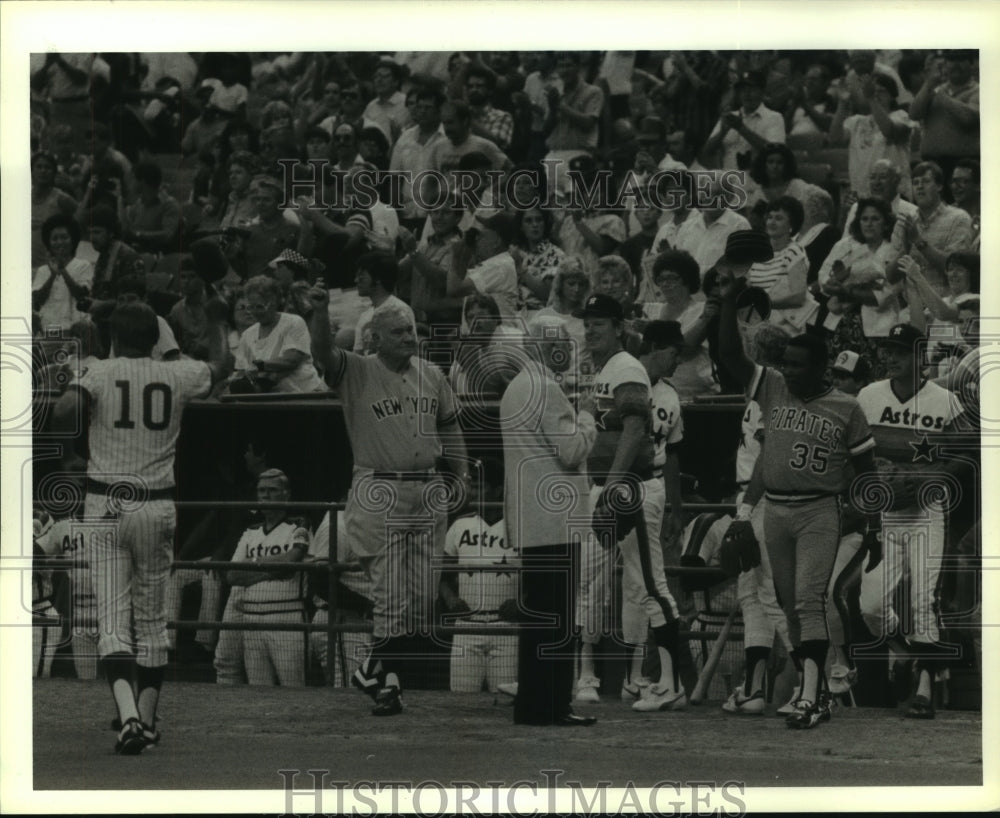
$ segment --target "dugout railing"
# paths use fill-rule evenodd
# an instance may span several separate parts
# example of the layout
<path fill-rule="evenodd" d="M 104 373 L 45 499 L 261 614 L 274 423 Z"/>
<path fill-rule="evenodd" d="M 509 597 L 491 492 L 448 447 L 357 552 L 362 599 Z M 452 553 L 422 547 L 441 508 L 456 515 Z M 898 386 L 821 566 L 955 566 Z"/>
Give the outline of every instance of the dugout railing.
<path fill-rule="evenodd" d="M 243 501 L 207 501 L 181 500 L 176 503 L 178 511 L 245 511 L 274 509 L 329 513 L 331 517 L 328 560 L 277 563 L 198 559 L 173 561 L 170 568 L 224 572 L 234 569 L 274 574 L 311 573 L 324 575 L 329 614 L 326 623 L 302 622 L 274 622 L 222 621 L 222 612 L 218 611 L 219 620 L 181 619 L 167 621 L 168 629 L 176 631 L 252 631 L 299 632 L 303 634 L 305 673 L 307 677 L 312 658 L 308 635 L 318 632 L 326 633 L 328 657 L 337 645 L 341 633 L 371 633 L 372 623 L 336 622 L 340 590 L 338 581 L 342 573 L 363 570 L 360 563 L 339 561 L 340 546 L 335 514 L 344 510 L 346 504 L 339 502 L 291 501 L 283 502 Z M 434 622 L 428 630 L 433 636 L 445 638 L 461 634 L 517 635 L 522 627 L 516 623 L 481 623 L 456 621 L 454 625 Z M 664 568 L 666 576 L 691 578 L 707 589 L 729 579 L 720 569 L 713 567 L 690 567 L 670 564 Z M 725 503 L 693 503 L 684 507 L 690 514 L 731 512 L 734 505 Z M 61 557 L 35 559 L 35 568 L 65 569 L 86 564 Z M 704 649 L 706 640 L 717 635 L 703 630 L 684 629 L 680 631 L 681 638 L 701 641 Z M 516 572 L 516 567 L 487 565 L 481 566 L 462 565 L 461 571 Z M 611 632 L 620 635 L 620 624 L 616 606 L 610 606 Z M 444 572 L 455 570 L 457 566 L 440 563 L 431 566 L 435 580 Z M 57 622 L 48 617 L 32 617 L 35 627 L 51 627 Z M 723 637 L 730 641 L 742 639 L 742 633 L 734 631 Z M 347 684 L 347 669 L 342 665 L 342 684 Z M 479 508 L 502 504 L 483 501 L 478 504 Z M 333 662 L 329 661 L 329 670 L 332 674 Z"/>

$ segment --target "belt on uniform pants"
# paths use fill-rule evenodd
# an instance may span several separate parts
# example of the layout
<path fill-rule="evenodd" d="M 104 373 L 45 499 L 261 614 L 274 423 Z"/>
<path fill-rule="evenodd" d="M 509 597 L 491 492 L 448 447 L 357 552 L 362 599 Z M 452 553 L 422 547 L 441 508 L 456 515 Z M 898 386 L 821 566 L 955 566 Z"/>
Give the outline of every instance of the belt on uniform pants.
<path fill-rule="evenodd" d="M 765 490 L 765 498 L 770 501 L 780 503 L 797 503 L 837 497 L 838 495 L 834 493 L 818 493 L 786 491 L 774 492 Z"/>
<path fill-rule="evenodd" d="M 390 471 L 373 471 L 372 477 L 376 479 L 409 482 L 425 482 L 433 479 L 440 473 L 435 469 L 426 469 L 428 470 L 408 471 L 402 471 L 398 472 Z"/>
<path fill-rule="evenodd" d="M 157 489 L 149 489 L 133 484 L 125 483 L 109 484 L 87 477 L 86 482 L 87 492 L 112 496 L 126 489 L 134 490 L 137 496 L 143 497 L 147 500 L 173 500 L 176 492 L 175 486 Z"/>
<path fill-rule="evenodd" d="M 647 474 L 636 474 L 632 475 L 641 482 L 648 482 L 648 481 L 662 478 L 662 469 L 658 468 Z M 592 483 L 596 486 L 602 487 L 606 484 L 606 480 L 599 480 L 595 479 Z"/>

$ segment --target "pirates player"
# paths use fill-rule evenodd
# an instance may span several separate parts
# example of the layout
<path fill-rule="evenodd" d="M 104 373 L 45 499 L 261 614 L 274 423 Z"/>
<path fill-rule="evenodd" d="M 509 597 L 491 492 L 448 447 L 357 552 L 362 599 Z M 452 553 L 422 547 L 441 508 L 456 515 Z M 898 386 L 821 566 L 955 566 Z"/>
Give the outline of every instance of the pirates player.
<path fill-rule="evenodd" d="M 504 478 L 502 463 L 492 458 L 482 461 L 483 499 L 487 502 L 498 501 L 498 505 L 483 508 L 460 517 L 449 528 L 444 545 L 444 564 L 457 570 L 448 573 L 457 575 L 457 595 L 449 574 L 442 576 L 440 591 L 449 613 L 462 615 L 458 623 L 496 623 L 503 619 L 501 611 L 516 603 L 518 558 L 513 543 L 508 539 L 502 509 Z M 453 639 L 450 663 L 450 690 L 457 692 L 481 692 L 485 680 L 488 691 L 496 693 L 499 684 L 509 685 L 517 680 L 517 635 L 483 634 L 456 634 Z M 511 565 L 511 572 L 475 570 L 479 566 L 495 566 Z"/>
<path fill-rule="evenodd" d="M 138 302 L 118 306 L 110 317 L 112 344 L 117 358 L 95 362 L 61 397 L 54 410 L 54 422 L 62 431 L 76 428 L 77 419 L 89 415 L 89 450 L 85 523 L 104 522 L 88 555 L 100 629 L 99 649 L 122 725 L 115 748 L 120 754 L 135 755 L 160 738 L 156 726 L 156 709 L 167 660 L 165 594 L 172 554 L 175 525 L 173 464 L 183 408 L 191 400 L 207 396 L 214 382 L 223 379 L 230 363 L 223 324 L 213 320 L 210 330 L 209 361 L 154 361 L 149 357 L 159 335 L 156 315 L 149 306 Z M 134 670 L 138 690 L 131 686 Z"/>
<path fill-rule="evenodd" d="M 277 573 L 233 568 L 225 573 L 230 585 L 243 587 L 242 604 L 243 621 L 258 626 L 245 632 L 243 643 L 245 668 L 249 685 L 304 686 L 304 642 L 299 632 L 266 630 L 269 623 L 304 623 L 305 578 L 302 572 Z M 309 532 L 299 519 L 289 517 L 285 509 L 265 507 L 262 511 L 263 521 L 250 527 L 242 536 L 232 557 L 233 563 L 280 563 L 301 562 L 310 549 Z M 257 499 L 262 502 L 287 502 L 290 498 L 289 480 L 282 470 L 268 469 L 258 477 Z"/>
<path fill-rule="evenodd" d="M 372 314 L 371 333 L 376 355 L 363 357 L 337 348 L 331 343 L 328 310 L 329 293 L 321 281 L 308 292 L 314 309 L 310 324 L 314 353 L 331 387 L 339 392 L 354 460 L 353 480 L 345 511 L 347 534 L 373 584 L 373 645 L 371 654 L 354 676 L 353 683 L 374 699 L 373 715 L 386 716 L 403 712 L 399 657 L 409 651 L 413 637 L 426 629 L 433 595 L 432 556 L 443 547 L 448 504 L 448 487 L 437 466 L 444 455 L 460 483 L 454 490 L 464 496 L 469 476 L 464 442 L 458 422 L 458 403 L 439 368 L 416 356 L 417 347 L 410 313 L 393 305 L 382 305 Z"/>
<path fill-rule="evenodd" d="M 617 506 L 616 494 L 633 496 L 637 492 L 649 537 L 641 544 L 636 531 L 617 531 L 624 566 L 622 616 L 623 639 L 634 648 L 629 667 L 629 680 L 640 678 L 646 634 L 651 626 L 660 662 L 660 682 L 648 686 L 634 709 L 653 711 L 685 708 L 688 699 L 678 682 L 675 665 L 679 628 L 678 610 L 667 586 L 659 538 L 666 499 L 662 468 L 656 468 L 652 425 L 650 377 L 641 363 L 623 349 L 624 316 L 620 302 L 602 293 L 590 297 L 578 316 L 584 319 L 586 345 L 597 368 L 593 384 L 597 438 L 587 462 L 592 484 L 591 497 L 596 517 L 601 518 L 603 510 Z M 595 528 L 597 538 L 609 546 L 607 533 Z"/>
<path fill-rule="evenodd" d="M 837 551 L 840 526 L 840 494 L 846 489 L 845 470 L 850 463 L 858 476 L 875 470 L 872 454 L 875 443 L 857 400 L 824 386 L 827 352 L 825 343 L 816 336 L 801 335 L 791 339 L 784 350 L 782 372 L 755 364 L 744 352 L 736 316 L 736 295 L 756 254 L 765 247 L 766 237 L 754 231 L 737 231 L 728 238 L 726 253 L 719 264 L 722 307 L 720 326 L 720 356 L 723 363 L 746 389 L 748 397 L 759 403 L 765 424 L 760 466 L 767 503 L 764 514 L 764 534 L 777 594 L 787 614 L 790 641 L 802 665 L 803 677 L 795 710 L 785 720 L 789 727 L 807 729 L 831 718 L 823 670 L 829 645 L 825 616 L 825 593 Z M 877 515 L 870 516 L 864 547 L 875 557 L 881 557 Z"/>
<path fill-rule="evenodd" d="M 935 673 L 943 668 L 945 649 L 938 644 L 940 635 L 936 614 L 936 593 L 945 543 L 945 500 L 919 501 L 928 483 L 961 469 L 961 461 L 941 462 L 939 445 L 946 439 L 963 408 L 954 394 L 938 385 L 920 378 L 924 335 L 911 324 L 899 324 L 891 328 L 883 343 L 889 378 L 868 385 L 859 392 L 858 399 L 872 429 L 880 471 L 892 493 L 892 507 L 881 515 L 886 558 L 879 569 L 862 577 L 861 608 L 867 627 L 878 638 L 903 642 L 908 653 L 917 655 L 918 685 L 906 716 L 924 719 L 934 718 L 933 686 Z M 914 622 L 908 645 L 898 632 L 899 619 L 892 606 L 893 594 L 904 572 L 909 571 Z"/>

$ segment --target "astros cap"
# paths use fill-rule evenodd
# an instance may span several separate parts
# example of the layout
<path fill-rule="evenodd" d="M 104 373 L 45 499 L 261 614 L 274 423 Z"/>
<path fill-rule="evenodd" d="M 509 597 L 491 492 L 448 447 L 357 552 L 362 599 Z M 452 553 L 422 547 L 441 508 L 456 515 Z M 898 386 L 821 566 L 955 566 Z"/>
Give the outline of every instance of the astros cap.
<path fill-rule="evenodd" d="M 574 311 L 573 316 L 577 318 L 609 318 L 619 322 L 624 320 L 624 312 L 620 303 L 612 297 L 603 293 L 597 293 L 588 298 L 582 310 Z"/>

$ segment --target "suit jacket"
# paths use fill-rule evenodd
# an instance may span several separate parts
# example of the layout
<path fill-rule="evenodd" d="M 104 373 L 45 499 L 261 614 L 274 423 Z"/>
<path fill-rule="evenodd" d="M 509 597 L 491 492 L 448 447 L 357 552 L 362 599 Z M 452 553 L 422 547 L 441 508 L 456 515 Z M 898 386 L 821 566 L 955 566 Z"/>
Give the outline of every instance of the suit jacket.
<path fill-rule="evenodd" d="M 590 528 L 589 485 L 585 470 L 587 456 L 596 438 L 596 425 L 593 417 L 587 411 L 577 414 L 548 369 L 532 360 L 510 383 L 500 402 L 500 421 L 503 437 L 505 458 L 505 517 L 512 542 L 519 549 L 570 542 L 574 531 L 582 534 Z"/>

